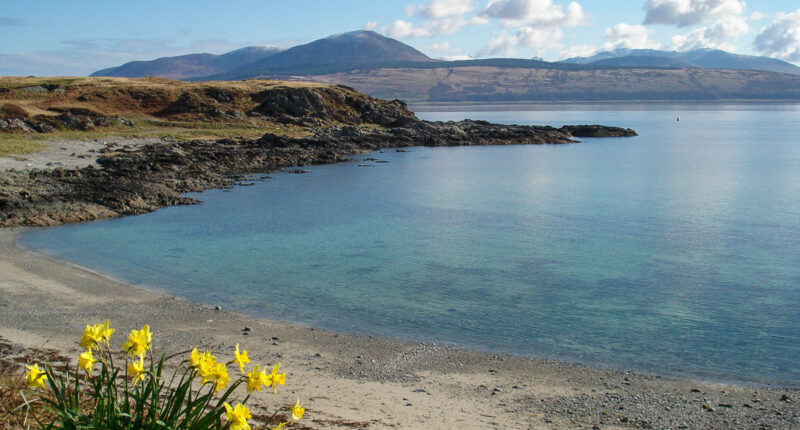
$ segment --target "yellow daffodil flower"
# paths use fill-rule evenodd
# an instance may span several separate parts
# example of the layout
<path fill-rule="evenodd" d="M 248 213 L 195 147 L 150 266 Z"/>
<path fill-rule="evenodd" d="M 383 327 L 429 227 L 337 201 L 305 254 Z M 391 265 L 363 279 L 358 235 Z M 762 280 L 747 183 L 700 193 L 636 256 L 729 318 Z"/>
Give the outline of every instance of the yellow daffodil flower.
<path fill-rule="evenodd" d="M 196 369 L 200 367 L 201 363 L 204 358 L 205 353 L 204 355 L 199 354 L 197 348 L 195 348 L 191 351 L 190 355 L 189 362 L 190 367 L 196 368 Z"/>
<path fill-rule="evenodd" d="M 296 405 L 290 408 L 291 414 L 291 419 L 292 423 L 293 423 L 298 420 L 302 419 L 305 409 L 300 402 L 299 397 L 296 404 Z"/>
<path fill-rule="evenodd" d="M 250 411 L 247 407 L 240 403 L 239 403 L 233 409 L 229 403 L 225 402 L 224 406 L 226 410 L 226 418 L 230 425 L 230 430 L 251 430 L 247 420 L 252 418 Z"/>
<path fill-rule="evenodd" d="M 246 387 L 247 393 L 252 395 L 253 391 L 257 391 L 261 392 L 264 385 L 268 383 L 266 371 L 267 370 L 263 369 L 259 370 L 259 365 L 255 365 L 253 369 L 247 374 Z"/>
<path fill-rule="evenodd" d="M 271 373 L 265 377 L 271 384 L 273 389 L 273 393 L 276 394 L 277 392 L 277 384 L 285 385 L 285 373 L 281 374 L 276 373 L 279 371 L 281 364 L 277 363 L 272 369 Z M 269 383 L 265 383 L 266 387 L 270 385 Z"/>
<path fill-rule="evenodd" d="M 224 363 L 217 363 L 214 367 L 211 373 L 210 378 L 213 382 L 214 386 L 214 392 L 217 393 L 221 390 L 224 389 L 231 380 L 229 376 L 227 368 Z"/>
<path fill-rule="evenodd" d="M 127 369 L 128 377 L 132 379 L 132 383 L 136 383 L 140 381 L 144 382 L 145 377 L 144 360 L 144 356 L 139 356 L 139 362 L 134 361 L 128 362 Z"/>
<path fill-rule="evenodd" d="M 210 353 L 210 351 L 205 351 L 203 354 L 199 354 L 196 348 L 190 353 L 189 363 L 191 367 L 197 370 L 197 374 L 201 377 L 202 384 L 208 382 L 214 379 L 215 371 L 217 364 L 217 358 Z"/>
<path fill-rule="evenodd" d="M 240 354 L 239 349 L 239 345 L 237 342 L 234 354 L 235 356 L 234 361 L 239 365 L 240 372 L 244 373 L 244 366 L 251 362 L 248 356 L 248 352 L 244 349 Z"/>
<path fill-rule="evenodd" d="M 109 320 L 107 320 L 101 324 L 87 325 L 82 334 L 80 344 L 82 347 L 88 350 L 93 349 L 97 349 L 99 344 L 104 342 L 107 343 L 110 337 L 116 330 L 109 328 Z"/>
<path fill-rule="evenodd" d="M 282 422 L 276 427 L 272 430 L 285 430 L 288 423 L 284 422 Z"/>
<path fill-rule="evenodd" d="M 44 383 L 47 379 L 46 374 L 39 369 L 38 364 L 34 364 L 33 366 L 25 366 L 28 370 L 25 377 L 27 383 L 30 388 L 45 388 Z"/>
<path fill-rule="evenodd" d="M 101 326 L 100 324 L 101 329 L 101 333 L 102 341 L 104 342 L 108 342 L 110 338 L 110 337 L 116 330 L 109 327 L 109 320 L 107 319 Z"/>
<path fill-rule="evenodd" d="M 132 356 L 143 356 L 150 347 L 150 343 L 152 340 L 152 333 L 150 332 L 149 325 L 145 325 L 139 330 L 131 330 L 128 340 L 122 345 L 122 349 L 127 352 Z"/>
<path fill-rule="evenodd" d="M 80 346 L 88 350 L 96 349 L 99 342 L 101 342 L 102 334 L 102 329 L 100 330 L 97 329 L 97 325 L 87 325 L 83 332 L 80 341 Z"/>
<path fill-rule="evenodd" d="M 79 355 L 78 365 L 80 369 L 84 370 L 90 377 L 91 375 L 92 367 L 95 361 L 91 350 L 87 350 Z"/>

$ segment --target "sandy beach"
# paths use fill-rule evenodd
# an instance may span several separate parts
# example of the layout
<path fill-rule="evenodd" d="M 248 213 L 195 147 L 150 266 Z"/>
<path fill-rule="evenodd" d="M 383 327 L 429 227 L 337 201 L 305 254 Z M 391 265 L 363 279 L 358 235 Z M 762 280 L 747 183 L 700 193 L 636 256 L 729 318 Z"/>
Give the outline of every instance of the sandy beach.
<path fill-rule="evenodd" d="M 473 352 L 435 345 L 348 335 L 256 318 L 188 301 L 112 280 L 89 270 L 17 247 L 15 241 L 22 229 L 1 229 L 0 238 L 0 335 L 6 343 L 22 348 L 53 348 L 71 357 L 79 352 L 78 337 L 83 325 L 108 319 L 120 334 L 148 323 L 154 331 L 154 346 L 157 352 L 176 352 L 200 345 L 231 357 L 236 342 L 249 350 L 254 363 L 273 364 L 279 360 L 287 373 L 287 383 L 276 395 L 262 394 L 253 402 L 270 408 L 303 399 L 308 409 L 303 424 L 311 428 L 454 428 L 519 428 L 542 429 L 579 428 L 800 428 L 800 396 L 796 389 L 737 386 L 671 379 L 528 358 Z"/>

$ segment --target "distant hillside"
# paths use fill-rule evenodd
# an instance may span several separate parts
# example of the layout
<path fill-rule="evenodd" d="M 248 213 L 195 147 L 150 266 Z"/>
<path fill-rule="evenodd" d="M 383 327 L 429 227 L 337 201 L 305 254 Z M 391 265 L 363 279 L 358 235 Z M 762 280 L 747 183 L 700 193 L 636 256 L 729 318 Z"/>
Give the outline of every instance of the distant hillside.
<path fill-rule="evenodd" d="M 408 101 L 455 102 L 465 101 L 484 102 L 531 101 L 678 100 L 708 101 L 713 100 L 800 100 L 800 75 L 795 75 L 743 70 L 683 68 L 614 68 L 574 69 L 473 66 L 430 68 L 390 68 L 358 70 L 321 75 L 301 76 L 296 78 L 346 85 L 376 97 L 397 98 Z"/>
<path fill-rule="evenodd" d="M 795 74 L 800 74 L 800 67 L 787 62 L 772 58 L 733 54 L 722 50 L 702 49 L 684 52 L 643 49 L 619 49 L 612 51 L 605 51 L 589 57 L 576 57 L 564 60 L 560 63 L 567 64 L 617 66 L 652 66 L 661 65 L 665 66 L 725 69 L 756 70 Z"/>
<path fill-rule="evenodd" d="M 697 66 L 687 61 L 679 59 L 662 57 L 637 56 L 632 55 L 622 57 L 602 59 L 589 64 L 593 65 L 615 67 L 621 66 L 628 67 L 657 67 L 680 68 L 696 68 Z"/>
<path fill-rule="evenodd" d="M 266 46 L 250 46 L 220 55 L 208 54 L 194 54 L 172 57 L 165 57 L 150 61 L 132 61 L 121 66 L 101 70 L 91 74 L 91 76 L 116 77 L 127 77 L 131 78 L 153 76 L 175 79 L 184 79 L 228 72 L 244 64 L 251 63 L 282 52 L 282 48 Z"/>

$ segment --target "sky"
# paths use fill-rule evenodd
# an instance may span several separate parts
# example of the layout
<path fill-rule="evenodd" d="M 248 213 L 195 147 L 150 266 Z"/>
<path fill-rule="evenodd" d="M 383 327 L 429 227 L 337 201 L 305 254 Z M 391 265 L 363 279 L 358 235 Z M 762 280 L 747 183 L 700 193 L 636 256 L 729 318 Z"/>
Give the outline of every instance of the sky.
<path fill-rule="evenodd" d="M 649 48 L 684 51 L 699 48 L 718 48 L 742 54 L 772 56 L 800 65 L 800 2 L 793 0 L 579 0 L 572 1 L 552 0 L 228 0 L 162 0 L 116 1 L 1 0 L 0 17 L 0 75 L 78 76 L 131 61 L 202 52 L 218 54 L 249 45 L 272 45 L 286 48 L 338 33 L 362 29 L 373 30 L 413 46 L 433 58 L 454 59 L 499 57 L 538 58 L 553 61 L 620 48 Z"/>

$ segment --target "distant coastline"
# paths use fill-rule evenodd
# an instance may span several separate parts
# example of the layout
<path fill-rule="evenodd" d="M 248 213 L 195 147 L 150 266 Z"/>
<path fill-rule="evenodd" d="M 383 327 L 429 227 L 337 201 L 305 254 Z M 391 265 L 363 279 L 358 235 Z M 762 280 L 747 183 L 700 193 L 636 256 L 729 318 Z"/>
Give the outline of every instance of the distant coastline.
<path fill-rule="evenodd" d="M 524 101 L 490 102 L 473 101 L 457 102 L 443 102 L 426 101 L 424 102 L 408 102 L 409 109 L 415 112 L 433 112 L 443 110 L 452 111 L 455 106 L 457 110 L 470 111 L 479 111 L 487 108 L 493 110 L 509 110 L 520 111 L 531 110 L 535 111 L 544 109 L 551 105 L 561 108 L 572 105 L 584 108 L 614 106 L 624 106 L 628 105 L 637 109 L 647 109 L 648 104 L 657 109 L 662 109 L 666 106 L 713 107 L 734 106 L 795 106 L 800 105 L 800 100 L 742 99 L 725 99 L 723 100 L 603 100 L 581 101 Z"/>

